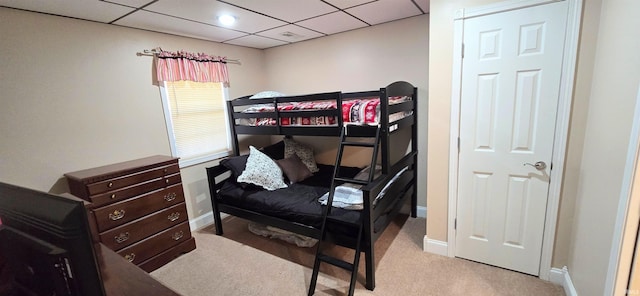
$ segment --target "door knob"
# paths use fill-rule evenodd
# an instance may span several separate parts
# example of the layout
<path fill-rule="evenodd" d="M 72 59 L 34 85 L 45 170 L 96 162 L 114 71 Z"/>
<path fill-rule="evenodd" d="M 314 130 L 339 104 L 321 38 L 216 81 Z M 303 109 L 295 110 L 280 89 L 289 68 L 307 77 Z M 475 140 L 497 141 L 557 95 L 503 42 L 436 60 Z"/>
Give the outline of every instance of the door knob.
<path fill-rule="evenodd" d="M 543 161 L 539 161 L 534 164 L 529 163 L 525 163 L 523 164 L 524 166 L 529 165 L 536 168 L 538 170 L 544 170 L 547 166 L 545 162 Z"/>

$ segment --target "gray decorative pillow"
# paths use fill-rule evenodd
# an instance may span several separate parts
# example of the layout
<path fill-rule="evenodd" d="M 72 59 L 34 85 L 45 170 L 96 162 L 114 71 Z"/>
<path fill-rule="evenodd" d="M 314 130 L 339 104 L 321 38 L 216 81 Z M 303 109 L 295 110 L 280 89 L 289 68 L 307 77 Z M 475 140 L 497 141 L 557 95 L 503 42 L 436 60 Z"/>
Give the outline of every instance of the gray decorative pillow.
<path fill-rule="evenodd" d="M 284 157 L 286 158 L 296 154 L 312 173 L 318 172 L 319 170 L 316 163 L 313 151 L 311 148 L 305 145 L 288 138 L 285 138 L 284 141 L 285 145 L 284 150 Z"/>
<path fill-rule="evenodd" d="M 287 158 L 276 160 L 276 162 L 282 170 L 289 180 L 291 184 L 299 182 L 304 180 L 312 175 L 312 174 L 305 164 L 301 161 L 297 154 L 293 154 L 293 155 Z"/>
<path fill-rule="evenodd" d="M 242 173 L 237 179 L 238 182 L 243 182 L 252 184 L 263 187 L 265 189 L 270 191 L 282 188 L 286 188 L 288 186 L 284 183 L 282 171 L 275 161 L 254 147 L 250 145 L 250 153 L 247 161 L 245 170 Z"/>

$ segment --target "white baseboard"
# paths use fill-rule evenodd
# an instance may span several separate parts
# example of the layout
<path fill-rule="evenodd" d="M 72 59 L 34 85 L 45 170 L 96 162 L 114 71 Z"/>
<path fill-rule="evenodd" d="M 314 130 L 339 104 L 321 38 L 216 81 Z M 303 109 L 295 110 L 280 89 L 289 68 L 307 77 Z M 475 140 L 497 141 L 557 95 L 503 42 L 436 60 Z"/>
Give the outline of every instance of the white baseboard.
<path fill-rule="evenodd" d="M 448 243 L 444 241 L 442 241 L 430 239 L 425 235 L 423 241 L 424 251 L 427 252 L 435 254 L 444 256 L 448 256 Z"/>
<path fill-rule="evenodd" d="M 427 210 L 427 208 L 423 206 L 417 206 L 417 217 L 424 218 L 426 218 Z"/>
<path fill-rule="evenodd" d="M 568 270 L 566 266 L 561 269 L 559 268 L 552 268 L 549 274 L 549 280 L 553 283 L 562 286 L 567 296 L 577 296 L 578 294 L 573 284 Z"/>
<path fill-rule="evenodd" d="M 209 212 L 205 214 L 195 218 L 189 220 L 189 225 L 191 230 L 193 231 L 201 229 L 214 223 L 213 214 L 213 212 Z"/>

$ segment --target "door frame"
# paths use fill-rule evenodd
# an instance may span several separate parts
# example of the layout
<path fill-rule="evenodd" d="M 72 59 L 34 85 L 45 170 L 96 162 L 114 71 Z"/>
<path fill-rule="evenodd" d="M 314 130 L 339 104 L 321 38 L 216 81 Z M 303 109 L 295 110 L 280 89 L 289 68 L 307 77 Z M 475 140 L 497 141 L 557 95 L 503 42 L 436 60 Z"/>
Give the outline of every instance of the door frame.
<path fill-rule="evenodd" d="M 542 280 L 549 280 L 556 230 L 557 220 L 568 137 L 576 68 L 583 0 L 510 0 L 488 5 L 459 9 L 454 16 L 454 53 L 450 120 L 451 124 L 450 134 L 448 217 L 447 254 L 450 258 L 455 256 L 456 231 L 454 227 L 457 209 L 458 164 L 460 116 L 462 78 L 463 24 L 465 19 L 530 7 L 559 2 L 566 1 L 568 6 L 564 48 L 557 115 L 552 157 L 553 170 L 551 174 L 546 212 L 539 276 Z"/>

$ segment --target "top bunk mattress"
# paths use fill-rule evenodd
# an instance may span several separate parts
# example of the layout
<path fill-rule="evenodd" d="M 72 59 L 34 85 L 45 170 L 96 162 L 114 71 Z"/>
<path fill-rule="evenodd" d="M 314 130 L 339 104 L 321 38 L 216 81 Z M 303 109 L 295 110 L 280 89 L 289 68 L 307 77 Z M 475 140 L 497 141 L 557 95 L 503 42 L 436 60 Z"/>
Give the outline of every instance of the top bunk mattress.
<path fill-rule="evenodd" d="M 342 119 L 345 124 L 376 125 L 380 122 L 380 97 L 364 97 L 362 98 L 352 98 L 343 100 L 341 104 L 341 109 Z M 285 113 L 304 111 L 334 110 L 338 109 L 336 100 L 320 100 L 318 101 L 286 102 L 277 104 L 278 112 Z M 336 126 L 338 123 L 336 116 L 303 116 L 297 117 L 280 117 L 280 126 Z M 244 118 L 238 121 L 238 125 L 251 126 L 273 126 L 278 124 L 276 118 L 268 117 L 263 118 Z M 268 104 L 258 104 L 252 105 L 241 111 L 246 114 L 257 113 L 274 112 L 276 108 L 273 103 Z M 389 114 L 389 122 L 394 122 L 412 114 L 411 110 Z M 411 100 L 411 97 L 405 96 L 399 96 L 395 97 L 389 97 L 389 105 L 393 105 L 402 103 Z"/>

